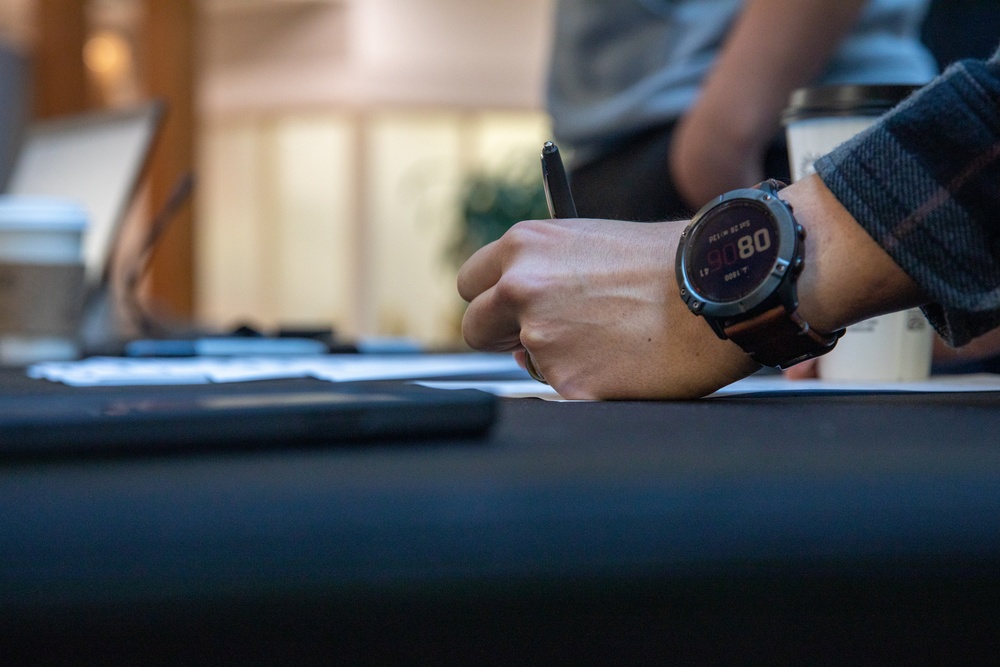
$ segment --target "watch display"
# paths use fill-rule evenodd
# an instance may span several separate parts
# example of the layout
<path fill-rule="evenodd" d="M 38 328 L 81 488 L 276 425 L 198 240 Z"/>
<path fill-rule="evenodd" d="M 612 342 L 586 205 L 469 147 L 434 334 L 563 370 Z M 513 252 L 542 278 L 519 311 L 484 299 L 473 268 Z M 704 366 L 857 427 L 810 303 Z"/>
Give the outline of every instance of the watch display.
<path fill-rule="evenodd" d="M 815 331 L 798 313 L 797 281 L 805 264 L 805 230 L 795 219 L 790 205 L 776 196 L 784 184 L 768 179 L 755 188 L 731 191 L 712 201 L 696 214 L 680 238 L 675 263 L 680 296 L 692 312 L 703 317 L 720 338 L 732 340 L 759 364 L 782 368 L 824 354 L 834 347 L 843 330 L 826 333 Z"/>
<path fill-rule="evenodd" d="M 741 299 L 758 287 L 774 268 L 779 248 L 779 231 L 774 217 L 762 203 L 744 199 L 723 203 L 702 220 L 686 246 L 687 275 L 690 286 L 703 299 L 716 302 L 731 302 Z"/>

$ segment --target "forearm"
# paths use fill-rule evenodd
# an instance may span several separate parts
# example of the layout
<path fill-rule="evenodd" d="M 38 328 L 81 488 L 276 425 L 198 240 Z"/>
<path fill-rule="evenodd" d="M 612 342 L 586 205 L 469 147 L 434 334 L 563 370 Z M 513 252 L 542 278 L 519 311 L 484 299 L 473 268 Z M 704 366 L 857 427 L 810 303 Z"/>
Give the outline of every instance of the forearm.
<path fill-rule="evenodd" d="M 873 316 L 923 304 L 928 300 L 921 289 L 865 231 L 815 174 L 780 191 L 781 197 L 792 205 L 796 219 L 806 230 L 806 262 L 798 287 L 801 315 L 815 329 L 822 332 L 831 332 Z"/>
<path fill-rule="evenodd" d="M 1000 208 L 1000 64 L 996 58 L 988 63 L 968 61 L 951 69 L 873 127 L 816 162 L 817 171 L 832 193 L 857 220 L 871 238 L 927 293 L 930 306 L 925 310 L 936 328 L 953 344 L 961 345 L 1000 324 L 1000 225 L 996 213 Z"/>
<path fill-rule="evenodd" d="M 780 114 L 793 90 L 807 84 L 821 72 L 843 38 L 852 28 L 865 5 L 866 0 L 751 0 L 745 7 L 703 87 L 698 102 L 690 113 L 715 126 L 716 131 L 729 133 L 731 139 L 747 150 L 759 150 L 777 132 Z"/>
<path fill-rule="evenodd" d="M 865 0 L 751 0 L 741 13 L 701 90 L 699 98 L 677 126 L 668 160 L 671 174 L 679 191 L 691 207 L 697 209 L 712 197 L 736 188 L 749 187 L 772 174 L 763 173 L 763 154 L 779 130 L 780 116 L 793 90 L 807 84 L 820 73 L 846 34 L 852 29 Z"/>

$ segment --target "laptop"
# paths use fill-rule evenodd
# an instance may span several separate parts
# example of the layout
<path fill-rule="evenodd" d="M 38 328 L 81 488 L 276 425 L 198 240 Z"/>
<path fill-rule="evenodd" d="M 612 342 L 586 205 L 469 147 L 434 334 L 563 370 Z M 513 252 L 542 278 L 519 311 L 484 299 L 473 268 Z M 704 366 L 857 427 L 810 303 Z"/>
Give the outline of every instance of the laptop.
<path fill-rule="evenodd" d="M 113 301 L 111 279 L 117 248 L 121 241 L 124 225 L 147 165 L 164 116 L 164 103 L 153 101 L 119 109 L 96 111 L 32 122 L 26 125 L 3 194 L 12 197 L 52 197 L 72 201 L 82 206 L 88 214 L 88 224 L 83 240 L 82 259 L 84 267 L 83 307 L 77 338 L 85 351 L 114 349 L 124 334 L 125 325 Z"/>
<path fill-rule="evenodd" d="M 497 397 L 479 391 L 434 389 L 406 383 L 335 383 L 302 380 L 201 386 L 48 390 L 4 391 L 0 397 L 0 457 L 100 456 L 296 446 L 373 441 L 416 441 L 421 439 L 483 435 L 495 416 Z M 111 264 L 128 211 L 145 170 L 163 118 L 163 103 L 153 102 L 130 107 L 27 123 L 28 62 L 15 52 L 0 48 L 0 189 L 8 196 L 48 196 L 77 201 L 90 216 L 83 251 L 87 293 L 94 295 L 107 290 Z"/>
<path fill-rule="evenodd" d="M 12 45 L 0 40 L 0 192 L 5 188 L 16 160 L 29 114 L 29 65 L 28 58 Z"/>
<path fill-rule="evenodd" d="M 331 383 L 318 380 L 298 379 L 181 387 L 128 387 L 71 389 L 47 387 L 45 392 L 5 392 L 0 403 L 0 459 L 27 458 L 158 455 L 235 450 L 313 447 L 377 442 L 397 445 L 433 439 L 479 437 L 487 432 L 494 420 L 499 400 L 493 394 L 471 389 L 436 389 L 401 381 Z"/>
<path fill-rule="evenodd" d="M 164 109 L 163 103 L 155 101 L 120 109 L 104 110 L 33 122 L 27 125 L 3 193 L 15 196 L 48 196 L 75 201 L 87 211 L 89 221 L 82 248 L 87 286 L 92 290 L 102 286 L 108 277 L 109 266 L 127 214 L 149 160 L 155 138 L 161 126 Z"/>

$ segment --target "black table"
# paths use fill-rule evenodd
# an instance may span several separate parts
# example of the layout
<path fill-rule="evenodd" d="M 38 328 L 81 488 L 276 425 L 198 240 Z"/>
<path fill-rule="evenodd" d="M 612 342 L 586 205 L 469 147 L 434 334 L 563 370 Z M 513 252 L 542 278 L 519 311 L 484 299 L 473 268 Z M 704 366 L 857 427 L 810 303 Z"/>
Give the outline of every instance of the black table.
<path fill-rule="evenodd" d="M 323 663 L 513 663 L 706 661 L 793 662 L 969 658 L 990 651 L 1000 630 L 1000 393 L 740 397 L 671 403 L 556 403 L 533 399 L 503 400 L 497 425 L 487 438 L 412 442 L 402 441 L 171 456 L 1 462 L 0 467 L 0 653 L 12 660 L 284 664 Z"/>

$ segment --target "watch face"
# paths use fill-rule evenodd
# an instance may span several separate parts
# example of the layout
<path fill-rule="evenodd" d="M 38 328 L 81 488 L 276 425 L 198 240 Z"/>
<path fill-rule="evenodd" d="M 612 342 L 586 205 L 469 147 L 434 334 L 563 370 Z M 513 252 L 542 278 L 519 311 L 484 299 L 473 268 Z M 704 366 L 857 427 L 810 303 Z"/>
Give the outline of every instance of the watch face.
<path fill-rule="evenodd" d="M 732 302 L 745 297 L 761 284 L 774 268 L 779 248 L 779 234 L 776 220 L 764 205 L 750 200 L 736 200 L 722 204 L 714 209 L 700 221 L 687 245 L 686 255 L 687 277 L 691 286 L 703 299 L 716 302 Z"/>

